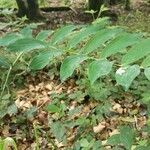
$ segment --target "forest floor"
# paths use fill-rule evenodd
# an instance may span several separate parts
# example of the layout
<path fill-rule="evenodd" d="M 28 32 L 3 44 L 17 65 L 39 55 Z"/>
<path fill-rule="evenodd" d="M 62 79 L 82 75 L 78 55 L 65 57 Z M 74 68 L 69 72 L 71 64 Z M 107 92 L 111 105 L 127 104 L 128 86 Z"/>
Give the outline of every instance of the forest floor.
<path fill-rule="evenodd" d="M 85 135 L 88 133 L 92 135 L 94 134 L 95 139 L 102 141 L 103 146 L 105 144 L 107 139 L 112 135 L 119 133 L 118 127 L 122 125 L 127 125 L 132 126 L 137 133 L 136 142 L 147 140 L 149 136 L 143 129 L 148 121 L 146 111 L 146 107 L 138 101 L 138 93 L 134 93 L 134 90 L 125 93 L 122 89 L 108 96 L 103 92 L 100 100 L 94 100 L 96 96 L 90 97 L 87 93 L 92 91 L 95 95 L 101 91 L 99 91 L 100 87 L 95 87 L 98 89 L 88 89 L 88 84 L 81 78 L 76 76 L 70 79 L 62 85 L 59 79 L 59 72 L 57 67 L 54 67 L 47 70 L 40 71 L 32 75 L 27 74 L 23 75 L 13 82 L 11 89 L 15 103 L 8 107 L 6 107 L 4 118 L 0 120 L 0 137 L 7 138 L 5 137 L 10 137 L 14 138 L 17 144 L 18 150 L 32 150 L 37 149 L 38 144 L 40 150 L 61 150 L 70 149 L 77 137 Z M 138 3 L 134 3 L 132 11 L 125 11 L 121 5 L 110 8 L 118 14 L 118 21 L 112 24 L 123 26 L 132 32 L 145 32 L 149 37 L 150 29 L 150 11 L 149 7 L 140 1 Z M 65 24 L 71 23 L 78 24 L 86 24 L 92 22 L 92 16 L 82 11 L 83 2 L 79 1 L 79 3 L 75 3 L 74 7 L 68 11 L 64 11 L 52 12 L 44 14 L 47 18 L 39 27 L 35 32 L 45 29 L 55 29 Z M 0 35 L 3 35 L 7 32 L 19 30 L 20 26 L 24 26 L 22 22 L 20 25 L 18 21 L 14 21 L 15 16 L 9 16 L 8 14 L 0 18 Z M 94 112 L 95 108 L 100 108 L 103 112 L 99 112 L 100 122 L 94 124 L 87 125 L 90 120 L 94 121 Z M 47 105 L 53 102 L 58 106 L 54 112 L 61 108 L 61 114 L 47 112 Z M 56 137 L 61 137 L 62 133 L 66 139 L 65 143 L 60 142 L 53 136 L 52 131 Z M 51 121 L 56 120 L 58 129 L 51 129 Z M 77 125 L 73 125 L 73 123 L 77 123 L 86 127 L 83 131 Z M 116 84 L 110 82 L 108 87 L 114 88 Z M 104 148 L 110 150 L 113 148 L 109 145 Z M 56 0 L 52 6 L 58 6 Z M 77 134 L 78 130 L 81 130 L 82 134 Z M 69 127 L 64 128 L 64 124 Z M 120 147 L 121 150 L 125 148 Z M 134 149 L 135 145 L 131 148 Z M 11 20 L 11 22 L 6 22 Z M 8 102 L 9 104 L 13 102 Z"/>

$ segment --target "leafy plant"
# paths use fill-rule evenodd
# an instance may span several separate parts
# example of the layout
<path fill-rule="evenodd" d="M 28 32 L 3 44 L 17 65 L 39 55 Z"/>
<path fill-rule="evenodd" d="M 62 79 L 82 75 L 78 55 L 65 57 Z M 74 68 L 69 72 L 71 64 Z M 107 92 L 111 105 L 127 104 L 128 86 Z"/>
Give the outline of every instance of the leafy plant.
<path fill-rule="evenodd" d="M 127 150 L 130 150 L 132 145 L 134 141 L 134 134 L 133 130 L 129 127 L 128 126 L 124 126 L 120 128 L 120 134 L 116 134 L 112 136 L 107 140 L 107 144 L 113 145 L 115 146 L 119 145 L 118 146 L 122 144 Z"/>
<path fill-rule="evenodd" d="M 144 69 L 144 73 L 148 80 L 150 79 L 149 74 L 149 56 L 150 52 L 149 48 L 150 38 L 145 39 L 141 34 L 136 33 L 129 33 L 125 31 L 119 27 L 109 26 L 108 18 L 103 18 L 97 20 L 90 25 L 86 26 L 82 26 L 68 25 L 61 28 L 53 32 L 51 31 L 42 31 L 35 37 L 32 36 L 32 31 L 30 27 L 27 27 L 21 30 L 20 33 L 14 33 L 8 34 L 0 39 L 0 46 L 5 47 L 7 52 L 15 55 L 16 57 L 13 62 L 9 63 L 9 61 L 1 56 L 0 61 L 1 67 L 9 68 L 7 75 L 6 80 L 3 85 L 2 89 L 1 98 L 6 87 L 9 76 L 15 65 L 27 56 L 31 59 L 26 62 L 26 67 L 30 70 L 37 70 L 41 69 L 50 64 L 52 60 L 59 57 L 58 61 L 62 61 L 62 64 L 60 68 L 60 78 L 62 82 L 68 79 L 80 65 L 82 62 L 87 69 L 89 82 L 90 81 L 92 85 L 97 79 L 107 75 L 111 72 L 113 67 L 117 70 L 116 73 L 116 78 L 117 84 L 122 85 L 125 89 L 127 91 L 133 81 L 140 73 L 142 68 Z M 112 58 L 120 52 L 120 56 L 121 61 L 119 62 Z M 51 34 L 50 38 L 47 37 Z M 142 59 L 144 61 L 141 63 Z"/>

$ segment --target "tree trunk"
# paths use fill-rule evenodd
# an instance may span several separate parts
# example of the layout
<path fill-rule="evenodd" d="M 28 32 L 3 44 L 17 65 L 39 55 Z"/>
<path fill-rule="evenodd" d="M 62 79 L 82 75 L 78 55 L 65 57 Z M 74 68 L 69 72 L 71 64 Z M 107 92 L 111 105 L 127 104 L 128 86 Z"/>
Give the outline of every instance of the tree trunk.
<path fill-rule="evenodd" d="M 125 8 L 126 10 L 130 10 L 131 9 L 130 6 L 130 0 L 126 0 L 125 3 Z"/>
<path fill-rule="evenodd" d="M 111 5 L 115 5 L 117 3 L 116 0 L 110 0 L 109 3 Z"/>
<path fill-rule="evenodd" d="M 103 5 L 105 0 L 88 0 L 88 9 L 90 10 L 94 10 L 95 12 L 94 16 L 96 17 L 94 18 L 98 17 L 99 12 L 102 5 L 102 3 Z"/>
<path fill-rule="evenodd" d="M 18 17 L 22 17 L 26 15 L 27 15 L 28 11 L 27 10 L 27 3 L 24 2 L 26 1 L 20 0 L 16 0 L 18 8 L 18 12 L 17 15 Z"/>
<path fill-rule="evenodd" d="M 38 20 L 43 19 L 43 17 L 40 11 L 39 7 L 38 0 L 16 0 L 18 7 L 18 11 L 17 15 L 18 17 L 22 17 L 26 15 L 28 19 L 29 18 L 31 20 Z"/>
<path fill-rule="evenodd" d="M 104 2 L 104 0 L 88 0 L 88 9 L 90 10 L 99 11 L 101 6 Z"/>

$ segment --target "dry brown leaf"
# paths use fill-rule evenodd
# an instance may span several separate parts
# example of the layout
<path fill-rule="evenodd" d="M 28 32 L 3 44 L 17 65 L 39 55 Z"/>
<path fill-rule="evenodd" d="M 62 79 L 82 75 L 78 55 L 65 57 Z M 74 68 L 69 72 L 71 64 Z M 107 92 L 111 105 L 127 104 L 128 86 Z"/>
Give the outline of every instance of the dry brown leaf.
<path fill-rule="evenodd" d="M 116 103 L 113 107 L 113 111 L 114 110 L 120 114 L 124 113 L 123 112 L 123 109 L 120 104 Z"/>
<path fill-rule="evenodd" d="M 102 131 L 106 126 L 105 122 L 101 122 L 103 123 L 99 123 L 97 126 L 93 127 L 93 129 L 94 133 L 98 133 Z"/>
<path fill-rule="evenodd" d="M 91 110 L 90 111 L 90 106 L 86 105 L 88 106 L 84 106 L 82 110 L 83 113 L 88 114 Z"/>
<path fill-rule="evenodd" d="M 10 127 L 8 126 L 4 126 L 3 131 L 2 129 L 2 133 L 4 137 L 8 137 L 10 135 L 9 131 Z"/>
<path fill-rule="evenodd" d="M 51 91 L 53 88 L 52 84 L 48 84 L 45 86 L 46 90 Z"/>
<path fill-rule="evenodd" d="M 31 108 L 32 106 L 31 101 L 25 100 L 27 101 L 22 100 L 21 102 L 20 99 L 17 99 L 15 102 L 15 103 L 18 109 L 19 108 L 25 110 L 28 108 Z"/>
<path fill-rule="evenodd" d="M 117 103 L 113 106 L 113 110 L 117 110 L 117 109 L 121 108 L 121 105 Z"/>
<path fill-rule="evenodd" d="M 40 111 L 39 115 L 38 113 L 38 118 L 40 122 L 44 123 L 47 122 L 47 113 L 44 111 Z"/>
<path fill-rule="evenodd" d="M 109 136 L 116 135 L 114 134 L 119 134 L 119 131 L 116 129 L 113 130 L 113 131 L 109 133 Z"/>
<path fill-rule="evenodd" d="M 59 149 L 60 148 L 61 148 L 65 146 L 62 142 L 57 142 L 59 141 L 55 139 L 55 143 Z"/>

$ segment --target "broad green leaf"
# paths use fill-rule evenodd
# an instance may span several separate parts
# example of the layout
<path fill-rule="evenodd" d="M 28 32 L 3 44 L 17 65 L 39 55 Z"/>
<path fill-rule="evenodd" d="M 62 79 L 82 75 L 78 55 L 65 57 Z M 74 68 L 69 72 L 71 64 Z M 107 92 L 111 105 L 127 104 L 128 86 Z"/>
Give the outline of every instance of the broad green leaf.
<path fill-rule="evenodd" d="M 30 64 L 30 68 L 34 70 L 38 70 L 42 69 L 47 65 L 49 64 L 50 60 L 54 59 L 53 58 L 58 56 L 62 54 L 62 52 L 60 51 L 54 50 L 50 50 L 52 51 L 45 51 L 40 53 L 32 59 L 31 63 Z"/>
<path fill-rule="evenodd" d="M 92 148 L 94 149 L 92 150 L 98 150 L 99 149 L 100 150 L 100 148 L 102 145 L 100 141 L 98 140 L 96 141 L 95 141 Z M 102 149 L 101 148 L 101 150 L 102 150 Z"/>
<path fill-rule="evenodd" d="M 97 61 L 93 61 L 89 66 L 88 71 L 88 77 L 92 85 L 99 77 L 106 75 L 111 71 L 112 67 L 112 65 L 113 63 L 106 60 L 95 60 Z"/>
<path fill-rule="evenodd" d="M 16 114 L 18 111 L 18 109 L 16 105 L 14 104 L 13 104 L 9 106 L 8 109 L 7 113 L 10 115 Z"/>
<path fill-rule="evenodd" d="M 150 37 L 149 39 L 145 39 L 141 41 L 137 44 L 136 44 L 129 50 L 127 54 L 123 56 L 122 60 L 122 64 L 125 65 L 131 64 L 132 63 L 144 57 L 145 56 L 147 56 L 150 52 Z"/>
<path fill-rule="evenodd" d="M 150 146 L 138 146 L 138 148 L 137 146 L 135 150 L 149 150 L 150 148 Z"/>
<path fill-rule="evenodd" d="M 11 65 L 8 60 L 4 57 L 0 56 L 0 67 L 3 66 L 1 67 L 9 68 Z"/>
<path fill-rule="evenodd" d="M 54 32 L 51 30 L 42 30 L 41 33 L 40 31 L 36 37 L 37 40 L 41 40 L 42 41 L 46 40 L 48 37 L 49 36 Z"/>
<path fill-rule="evenodd" d="M 76 125 L 79 126 L 85 126 L 89 124 L 90 120 L 85 117 L 86 116 L 82 116 L 78 118 L 75 122 Z"/>
<path fill-rule="evenodd" d="M 79 65 L 81 63 L 88 58 L 84 55 L 73 55 L 68 57 L 63 61 L 63 62 L 60 69 L 60 77 L 62 82 L 64 81 L 73 74 L 74 71 Z"/>
<path fill-rule="evenodd" d="M 108 29 L 104 29 L 98 32 L 87 42 L 82 51 L 84 52 L 82 53 L 87 53 L 87 54 L 93 51 L 99 47 L 107 41 L 115 37 L 118 33 L 122 31 L 121 29 L 117 28 L 106 28 Z"/>
<path fill-rule="evenodd" d="M 130 150 L 132 145 L 133 145 L 134 139 L 134 133 L 132 128 L 131 130 L 131 128 L 127 126 L 123 126 L 122 128 L 121 126 L 120 133 L 120 140 L 121 142 L 127 150 Z"/>
<path fill-rule="evenodd" d="M 91 25 L 87 27 L 86 27 L 83 29 L 79 31 L 75 32 L 75 36 L 74 34 L 73 37 L 69 40 L 68 45 L 69 49 L 70 48 L 76 47 L 75 46 L 86 38 L 93 34 L 97 32 L 101 29 L 105 27 L 104 26 L 109 22 L 105 20 L 107 19 L 104 20 L 98 24 Z"/>
<path fill-rule="evenodd" d="M 90 26 L 86 28 L 79 31 L 75 32 L 75 36 L 74 34 L 73 37 L 72 36 L 68 43 L 68 47 L 71 48 L 75 47 L 77 44 L 84 40 L 84 39 L 92 34 L 93 34 L 99 30 L 99 26 Z"/>
<path fill-rule="evenodd" d="M 31 38 L 23 38 L 25 39 L 20 39 L 16 41 L 8 46 L 8 50 L 12 51 L 13 52 L 26 52 L 36 49 L 41 49 L 46 47 L 46 44 L 45 43 L 35 39 Z"/>
<path fill-rule="evenodd" d="M 81 147 L 87 148 L 89 145 L 89 141 L 88 143 L 87 139 L 83 138 L 80 140 L 80 143 Z"/>
<path fill-rule="evenodd" d="M 32 31 L 31 27 L 27 26 L 28 27 L 23 28 L 20 32 L 24 38 L 32 38 L 33 36 L 32 35 Z"/>
<path fill-rule="evenodd" d="M 114 134 L 116 135 L 112 135 L 112 136 L 108 138 L 107 143 L 107 144 L 112 145 L 117 145 L 121 143 L 120 138 L 120 134 Z"/>
<path fill-rule="evenodd" d="M 49 112 L 56 113 L 60 112 L 60 108 L 57 106 L 53 104 L 49 104 L 47 107 L 47 109 Z"/>
<path fill-rule="evenodd" d="M 147 68 L 145 67 L 150 67 L 150 55 L 146 57 L 143 61 L 141 65 L 142 67 Z"/>
<path fill-rule="evenodd" d="M 144 69 L 144 73 L 148 80 L 150 81 L 150 67 Z"/>
<path fill-rule="evenodd" d="M 37 112 L 37 107 L 33 106 L 34 107 L 31 107 L 28 109 L 27 110 L 25 113 L 26 117 L 29 119 L 33 119 L 35 116 Z"/>
<path fill-rule="evenodd" d="M 81 147 L 79 141 L 78 141 L 76 142 L 75 142 L 73 146 L 73 150 L 81 150 Z"/>
<path fill-rule="evenodd" d="M 61 28 L 54 32 L 53 36 L 52 34 L 51 43 L 54 44 L 55 44 L 59 42 L 65 38 L 70 32 L 71 34 L 71 30 L 72 31 L 76 28 L 78 27 L 73 25 L 68 25 L 66 26 L 65 26 Z"/>
<path fill-rule="evenodd" d="M 106 25 L 110 24 L 110 18 L 108 17 L 104 17 L 102 18 L 98 18 L 91 23 L 95 25 L 96 24 L 102 27 L 106 26 Z"/>
<path fill-rule="evenodd" d="M 125 89 L 126 92 L 129 88 L 132 82 L 140 73 L 140 67 L 138 65 L 134 65 L 132 66 L 124 67 L 120 68 L 116 71 L 116 75 L 115 75 L 117 83 L 117 84 L 122 85 Z"/>
<path fill-rule="evenodd" d="M 122 33 L 118 36 L 107 45 L 106 46 L 103 50 L 101 54 L 102 55 L 100 56 L 105 58 L 111 56 L 111 55 L 121 51 L 125 49 L 125 48 L 134 44 L 138 42 L 139 42 L 139 40 L 141 36 L 140 36 L 137 34 L 126 33 Z"/>
<path fill-rule="evenodd" d="M 4 139 L 3 141 L 0 137 L 0 150 L 4 150 Z"/>
<path fill-rule="evenodd" d="M 12 94 L 4 94 L 2 98 L 2 100 L 6 100 L 10 99 L 11 95 Z M 8 108 L 9 110 L 9 107 Z"/>
<path fill-rule="evenodd" d="M 13 43 L 22 37 L 18 34 L 16 33 L 11 33 L 4 36 L 5 37 L 0 38 L 0 46 L 7 46 L 12 43 Z"/>
<path fill-rule="evenodd" d="M 142 95 L 143 98 L 141 99 L 144 104 L 149 105 L 150 103 L 150 93 L 148 92 L 144 92 Z"/>
<path fill-rule="evenodd" d="M 51 131 L 52 133 L 59 142 L 63 141 L 64 139 L 64 135 L 65 137 L 66 130 L 62 123 L 59 121 L 55 122 L 53 122 L 50 127 L 51 127 Z"/>
<path fill-rule="evenodd" d="M 122 145 L 128 150 L 130 150 L 132 145 L 134 141 L 134 134 L 133 130 L 129 127 L 127 126 L 123 126 L 122 128 L 121 126 L 120 133 L 118 134 L 112 135 L 109 139 L 108 137 L 107 144 L 113 145 L 117 146 L 115 145 Z"/>

